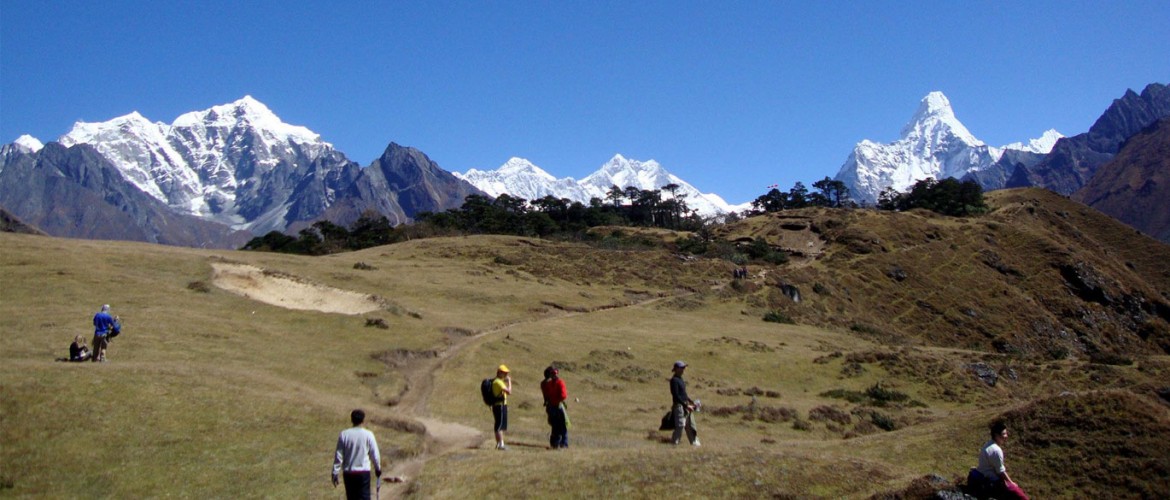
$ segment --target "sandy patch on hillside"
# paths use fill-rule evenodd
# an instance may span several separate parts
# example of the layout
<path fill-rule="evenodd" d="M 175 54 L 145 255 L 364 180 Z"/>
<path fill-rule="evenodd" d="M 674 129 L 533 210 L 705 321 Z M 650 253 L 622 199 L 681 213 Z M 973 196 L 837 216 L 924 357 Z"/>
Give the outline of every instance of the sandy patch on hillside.
<path fill-rule="evenodd" d="M 279 274 L 248 265 L 218 262 L 212 264 L 213 270 L 212 281 L 217 287 L 253 300 L 284 308 L 356 315 L 383 309 L 384 305 L 382 300 L 375 296 L 304 282 L 293 276 Z"/>

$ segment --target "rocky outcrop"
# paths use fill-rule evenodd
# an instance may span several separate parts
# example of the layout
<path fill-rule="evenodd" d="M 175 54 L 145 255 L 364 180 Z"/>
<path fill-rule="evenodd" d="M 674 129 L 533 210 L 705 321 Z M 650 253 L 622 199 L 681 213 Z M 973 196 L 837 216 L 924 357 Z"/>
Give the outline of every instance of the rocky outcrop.
<path fill-rule="evenodd" d="M 198 247 L 235 248 L 247 241 L 248 233 L 231 230 L 226 226 L 187 215 L 174 213 L 168 206 L 143 192 L 125 180 L 119 171 L 94 148 L 84 144 L 67 148 L 53 141 L 36 153 L 10 152 L 0 176 L 0 200 L 13 215 L 51 235 L 76 238 L 143 241 L 163 244 Z"/>
<path fill-rule="evenodd" d="M 1086 133 L 1071 137 L 1060 139 L 1046 158 L 1034 166 L 1021 165 L 1015 170 L 1005 187 L 1042 187 L 1066 195 L 1070 195 L 1085 186 L 1094 176 L 1101 166 L 1113 159 L 1126 140 L 1157 121 L 1170 115 L 1170 87 L 1155 83 L 1147 86 L 1140 95 L 1130 90 L 1121 98 L 1116 100 Z"/>
<path fill-rule="evenodd" d="M 1121 221 L 1161 241 L 1170 243 L 1170 118 L 1164 118 L 1127 140 L 1115 158 L 1100 168 L 1088 184 L 1074 194 L 1073 198 Z"/>

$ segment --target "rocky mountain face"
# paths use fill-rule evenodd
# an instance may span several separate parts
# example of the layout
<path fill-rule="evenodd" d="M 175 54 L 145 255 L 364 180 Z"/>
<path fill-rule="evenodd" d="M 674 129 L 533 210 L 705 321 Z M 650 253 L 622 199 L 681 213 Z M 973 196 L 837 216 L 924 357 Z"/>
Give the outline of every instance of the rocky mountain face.
<path fill-rule="evenodd" d="M 548 195 L 588 204 L 592 198 L 606 200 L 607 192 L 615 185 L 620 188 L 633 187 L 642 190 L 661 190 L 665 186 L 675 183 L 678 187 L 674 194 L 683 199 L 690 208 L 705 216 L 715 216 L 747 208 L 742 206 L 732 206 L 716 194 L 703 193 L 692 185 L 671 173 L 654 160 L 644 161 L 628 159 L 618 154 L 600 167 L 597 171 L 578 181 L 570 177 L 558 179 L 525 159 L 513 158 L 496 170 L 484 171 L 473 169 L 463 174 L 456 174 L 492 196 L 498 196 L 504 193 L 529 200 L 534 200 Z M 670 198 L 671 194 L 663 190 L 664 198 Z"/>
<path fill-rule="evenodd" d="M 26 223 L 53 235 L 92 239 L 144 241 L 163 244 L 196 247 L 237 247 L 247 241 L 249 234 L 190 215 L 176 213 L 165 204 L 146 194 L 125 179 L 120 171 L 92 146 L 82 144 L 68 148 L 53 141 L 34 153 L 25 148 L 6 147 L 0 153 L 4 166 L 0 173 L 0 200 L 6 210 Z"/>
<path fill-rule="evenodd" d="M 1031 166 L 1024 165 L 1014 170 L 1006 187 L 1042 187 L 1068 196 L 1086 185 L 1101 166 L 1113 159 L 1124 141 L 1160 119 L 1170 116 L 1170 89 L 1166 85 L 1154 83 L 1147 86 L 1140 95 L 1129 89 L 1123 97 L 1115 101 L 1086 133 L 1063 139 L 1057 142 L 1049 155 L 1040 162 Z"/>
<path fill-rule="evenodd" d="M 235 102 L 183 115 L 170 124 L 149 121 L 136 112 L 102 123 L 77 123 L 48 154 L 56 163 L 35 158 L 51 148 L 26 135 L 0 152 L 0 173 L 11 168 L 19 161 L 28 168 L 0 180 L 0 204 L 53 235 L 90 238 L 93 230 L 46 218 L 53 212 L 104 211 L 103 207 L 80 206 L 83 199 L 60 195 L 68 190 L 82 189 L 127 214 L 142 232 L 122 228 L 121 238 L 181 245 L 238 246 L 234 229 L 258 235 L 273 231 L 294 231 L 326 218 L 344 226 L 371 209 L 397 223 L 406 222 L 418 211 L 439 211 L 460 206 L 465 195 L 478 190 L 443 170 L 419 151 L 391 144 L 384 155 L 365 170 L 307 128 L 285 124 L 262 103 L 247 96 Z M 58 198 L 35 199 L 47 194 L 36 182 L 53 173 L 28 171 L 29 166 L 45 163 L 84 171 L 101 170 L 109 182 L 101 184 L 84 183 L 85 179 L 65 177 L 83 185 L 53 190 Z M 215 241 L 163 235 L 183 231 L 176 227 L 164 232 L 148 223 L 157 220 L 164 213 L 172 225 L 198 221 L 189 231 L 202 235 L 221 234 Z M 59 151 L 84 145 L 95 155 L 76 153 L 58 162 Z M 134 200 L 132 205 L 120 205 L 110 200 Z M 98 158 L 106 163 L 97 168 Z"/>
<path fill-rule="evenodd" d="M 235 102 L 181 115 L 172 124 L 152 123 L 137 112 L 102 123 L 77 123 L 70 132 L 58 139 L 63 145 L 90 144 L 115 165 L 134 186 L 177 211 L 259 234 L 283 229 L 293 222 L 312 219 L 322 214 L 333 201 L 333 193 L 353 180 L 360 168 L 307 128 L 285 124 L 262 103 L 248 96 Z"/>
<path fill-rule="evenodd" d="M 337 199 L 325 212 L 324 218 L 341 225 L 349 225 L 367 211 L 374 211 L 387 217 L 392 224 L 408 222 L 414 215 L 423 212 L 440 212 L 461 206 L 464 199 L 471 194 L 485 194 L 470 183 L 443 169 L 418 149 L 391 143 L 380 157 L 361 171 L 357 178 L 338 194 Z"/>
<path fill-rule="evenodd" d="M 1004 166 L 1014 161 L 1030 162 L 1036 160 L 1032 155 L 1046 154 L 1061 135 L 1053 130 L 1046 131 L 1039 139 L 998 147 L 988 146 L 974 136 L 957 118 L 948 99 L 942 92 L 932 92 L 923 98 L 916 113 L 901 131 L 901 138 L 893 143 L 883 144 L 865 140 L 858 144 L 842 166 L 835 178 L 845 183 L 854 201 L 871 204 L 876 202 L 881 192 L 889 187 L 903 192 L 917 181 L 930 177 L 937 179 L 952 177 L 957 179 L 970 178 L 979 182 L 986 190 L 1002 188 L 1008 175 Z"/>
<path fill-rule="evenodd" d="M 1073 194 L 1073 198 L 1121 221 L 1163 242 L 1170 243 L 1170 118 L 1163 118 L 1125 141 L 1114 158 L 1100 167 L 1086 185 Z"/>

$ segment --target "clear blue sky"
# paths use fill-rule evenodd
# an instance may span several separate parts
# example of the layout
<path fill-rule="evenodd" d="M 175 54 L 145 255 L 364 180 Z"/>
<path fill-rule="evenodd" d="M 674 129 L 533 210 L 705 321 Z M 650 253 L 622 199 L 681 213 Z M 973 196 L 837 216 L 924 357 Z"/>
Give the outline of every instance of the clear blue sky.
<path fill-rule="evenodd" d="M 942 90 L 972 134 L 993 146 L 1026 140 L 1052 127 L 1068 136 L 1085 132 L 1116 97 L 1154 82 L 1170 83 L 1170 1 L 761 1 L 702 2 L 338 1 L 50 1 L 0 0 L 0 143 L 28 133 L 48 142 L 67 132 L 75 121 L 104 121 L 136 110 L 153 121 L 172 122 L 178 115 L 253 95 L 288 123 L 308 127 L 361 165 L 369 165 L 391 141 L 419 148 L 447 170 L 494 169 L 513 156 L 525 157 L 556 176 L 585 177 L 616 153 L 638 160 L 654 159 L 704 192 L 716 192 L 733 204 L 754 199 L 772 183 L 786 187 L 834 175 L 859 140 L 893 141 L 928 91 Z"/>

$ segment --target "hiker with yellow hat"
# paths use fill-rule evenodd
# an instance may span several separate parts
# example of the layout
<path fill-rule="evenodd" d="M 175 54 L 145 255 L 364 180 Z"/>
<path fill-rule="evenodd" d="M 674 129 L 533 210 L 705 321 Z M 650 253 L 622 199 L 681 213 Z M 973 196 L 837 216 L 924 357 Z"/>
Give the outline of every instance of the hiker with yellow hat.
<path fill-rule="evenodd" d="M 509 368 L 505 365 L 501 364 L 497 369 L 496 377 L 492 383 L 492 393 L 495 398 L 495 402 L 491 405 L 494 422 L 494 430 L 497 450 L 507 450 L 504 440 L 504 434 L 507 429 L 508 424 L 507 415 L 507 397 L 512 391 L 512 382 Z"/>

